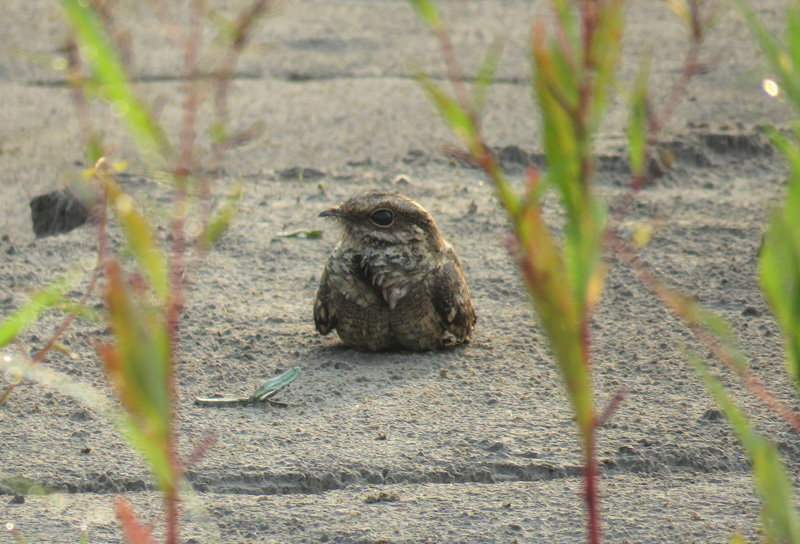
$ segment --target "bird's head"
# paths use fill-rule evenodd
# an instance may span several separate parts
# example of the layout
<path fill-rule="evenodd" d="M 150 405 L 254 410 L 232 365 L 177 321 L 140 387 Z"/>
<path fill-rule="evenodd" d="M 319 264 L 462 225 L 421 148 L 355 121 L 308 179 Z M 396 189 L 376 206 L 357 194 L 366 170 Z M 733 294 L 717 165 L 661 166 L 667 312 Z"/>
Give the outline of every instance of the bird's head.
<path fill-rule="evenodd" d="M 345 240 L 369 247 L 383 247 L 400 244 L 424 243 L 432 251 L 441 251 L 443 244 L 439 231 L 432 217 L 424 208 L 414 201 L 401 195 L 389 193 L 369 193 L 357 195 L 340 204 L 322 212 L 319 217 L 336 218 L 343 228 Z"/>

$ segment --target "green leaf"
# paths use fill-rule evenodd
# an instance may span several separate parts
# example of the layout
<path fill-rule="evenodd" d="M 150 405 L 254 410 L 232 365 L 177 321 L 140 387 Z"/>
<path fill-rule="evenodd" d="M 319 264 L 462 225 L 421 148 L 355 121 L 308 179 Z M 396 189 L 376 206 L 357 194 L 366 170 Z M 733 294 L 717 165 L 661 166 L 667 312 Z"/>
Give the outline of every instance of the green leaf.
<path fill-rule="evenodd" d="M 598 18 L 598 25 L 594 32 L 592 49 L 593 53 L 595 77 L 591 79 L 592 87 L 590 95 L 592 99 L 590 130 L 594 131 L 602 120 L 607 102 L 612 90 L 620 55 L 623 33 L 623 26 L 625 19 L 624 10 L 627 3 L 623 0 L 609 0 L 600 4 L 600 14 Z"/>
<path fill-rule="evenodd" d="M 421 85 L 443 119 L 455 134 L 465 145 L 469 150 L 473 149 L 477 131 L 470 115 L 455 99 L 451 97 L 427 75 L 421 73 L 417 76 Z"/>
<path fill-rule="evenodd" d="M 0 357 L 0 371 L 19 372 L 22 377 L 35 381 L 43 385 L 75 399 L 89 407 L 106 420 L 118 427 L 122 417 L 120 411 L 111 404 L 107 397 L 89 384 L 78 381 L 66 374 L 55 370 L 43 364 L 33 364 L 20 358 L 10 359 Z"/>
<path fill-rule="evenodd" d="M 65 293 L 76 283 L 77 279 L 69 276 L 57 280 L 47 287 L 38 292 L 25 304 L 0 323 L 0 348 L 4 347 L 16 338 L 21 331 L 33 322 L 46 310 L 61 302 Z"/>
<path fill-rule="evenodd" d="M 195 404 L 207 407 L 220 407 L 237 406 L 251 404 L 258 402 L 265 402 L 291 383 L 299 376 L 300 371 L 300 367 L 294 367 L 275 377 L 262 383 L 250 397 L 195 397 Z"/>
<path fill-rule="evenodd" d="M 713 333 L 721 342 L 726 352 L 729 357 L 728 361 L 733 364 L 734 370 L 741 375 L 749 371 L 747 358 L 737 344 L 735 334 L 729 323 L 723 318 L 717 314 L 701 307 L 695 302 L 690 302 L 694 307 L 693 311 L 696 316 L 697 321 Z"/>
<path fill-rule="evenodd" d="M 112 260 L 106 268 L 107 283 L 106 298 L 114 341 L 114 345 L 98 344 L 96 348 L 103 361 L 107 376 L 113 385 L 125 411 L 126 416 L 122 424 L 125 435 L 147 460 L 162 489 L 174 485 L 169 454 L 170 427 L 172 419 L 172 392 L 170 386 L 171 350 L 166 321 L 160 309 L 147 308 L 138 300 L 134 291 L 129 288 L 117 262 Z"/>
<path fill-rule="evenodd" d="M 303 229 L 290 232 L 284 232 L 278 233 L 278 236 L 283 237 L 293 238 L 308 239 L 314 239 L 322 237 L 323 231 L 321 230 L 312 230 Z"/>
<path fill-rule="evenodd" d="M 651 55 L 649 50 L 643 54 L 632 95 L 630 118 L 628 130 L 628 143 L 631 170 L 634 178 L 641 178 L 644 173 L 647 136 L 649 132 L 649 110 L 648 84 Z"/>
<path fill-rule="evenodd" d="M 762 528 L 766 543 L 791 543 L 800 541 L 800 520 L 794 507 L 794 499 L 792 489 L 792 481 L 786 471 L 775 446 L 764 439 L 754 431 L 743 413 L 730 397 L 717 378 L 711 375 L 705 364 L 696 356 L 690 356 L 690 361 L 702 379 L 706 387 L 731 423 L 735 433 L 746 450 L 751 461 L 756 487 L 762 501 Z"/>
<path fill-rule="evenodd" d="M 134 92 L 121 59 L 114 47 L 113 43 L 104 26 L 89 2 L 78 0 L 61 0 L 62 7 L 75 33 L 82 55 L 92 68 L 100 96 L 110 104 L 114 112 L 124 120 L 143 154 L 146 158 L 153 159 L 157 157 L 168 158 L 172 155 L 172 147 L 165 133 Z M 97 155 L 97 149 L 89 151 L 91 156 Z"/>
<path fill-rule="evenodd" d="M 102 313 L 94 308 L 88 306 L 77 301 L 66 299 L 61 299 L 54 304 L 53 307 L 66 314 L 72 314 L 90 323 L 98 325 L 103 323 L 104 317 Z"/>
<path fill-rule="evenodd" d="M 422 20 L 433 30 L 439 32 L 442 28 L 442 20 L 438 9 L 435 3 L 431 0 L 409 0 L 412 5 L 419 15 Z"/>
<path fill-rule="evenodd" d="M 157 245 L 152 226 L 145 216 L 137 209 L 132 198 L 121 190 L 118 185 L 109 178 L 104 178 L 103 180 L 108 190 L 110 200 L 113 204 L 113 208 L 122 226 L 130 248 L 160 301 L 166 301 L 169 293 L 169 288 L 167 260 L 164 254 Z"/>
<path fill-rule="evenodd" d="M 789 373 L 793 377 L 796 386 L 800 391 L 800 145 L 794 140 L 790 140 L 782 136 L 775 129 L 768 129 L 768 133 L 773 143 L 786 158 L 789 165 L 789 178 L 788 187 L 783 207 L 772 211 L 768 230 L 765 235 L 760 257 L 759 274 L 761 285 L 770 306 L 782 330 Z"/>
<path fill-rule="evenodd" d="M 79 544 L 87 544 L 89 543 L 88 534 L 88 528 L 84 525 L 81 529 L 81 531 L 79 540 Z"/>
<path fill-rule="evenodd" d="M 475 84 L 472 89 L 472 106 L 477 116 L 480 116 L 485 106 L 489 88 L 491 83 L 504 47 L 503 41 L 496 39 L 490 46 L 482 63 L 478 71 Z"/>
<path fill-rule="evenodd" d="M 207 249 L 211 246 L 227 227 L 235 216 L 239 207 L 243 193 L 243 186 L 237 183 L 222 205 L 218 208 L 209 221 L 199 239 L 202 246 Z"/>
<path fill-rule="evenodd" d="M 144 306 L 127 284 L 118 263 L 111 261 L 106 270 L 107 282 L 106 299 L 109 311 L 109 321 L 113 332 L 115 353 L 106 348 L 100 353 L 106 357 L 106 370 L 117 387 L 126 410 L 134 419 L 151 428 L 164 430 L 169 424 L 171 406 L 168 374 L 170 367 L 170 350 L 166 323 L 161 308 L 152 309 Z"/>
<path fill-rule="evenodd" d="M 299 375 L 300 371 L 300 367 L 295 367 L 288 370 L 278 376 L 266 381 L 259 386 L 253 394 L 253 398 L 262 401 L 272 397 L 282 389 L 292 383 Z"/>

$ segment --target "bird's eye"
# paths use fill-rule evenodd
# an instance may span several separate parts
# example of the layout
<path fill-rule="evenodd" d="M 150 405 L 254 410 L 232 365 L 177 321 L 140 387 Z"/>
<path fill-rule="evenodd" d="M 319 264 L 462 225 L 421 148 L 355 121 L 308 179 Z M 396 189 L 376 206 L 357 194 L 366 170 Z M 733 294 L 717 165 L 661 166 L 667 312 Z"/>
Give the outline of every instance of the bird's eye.
<path fill-rule="evenodd" d="M 380 209 L 373 212 L 371 216 L 372 222 L 378 226 L 383 227 L 387 227 L 392 224 L 394 219 L 393 215 L 391 211 L 386 209 Z"/>

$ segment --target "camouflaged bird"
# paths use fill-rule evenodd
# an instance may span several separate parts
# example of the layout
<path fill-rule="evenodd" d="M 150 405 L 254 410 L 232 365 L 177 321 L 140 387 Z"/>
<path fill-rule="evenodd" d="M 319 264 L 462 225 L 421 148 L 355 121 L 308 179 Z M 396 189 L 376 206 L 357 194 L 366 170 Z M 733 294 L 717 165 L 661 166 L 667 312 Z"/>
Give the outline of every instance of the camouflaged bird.
<path fill-rule="evenodd" d="M 458 257 L 449 243 L 443 239 L 431 215 L 417 203 L 401 195 L 382 193 L 371 193 L 356 196 L 323 212 L 319 216 L 336 219 L 343 228 L 343 237 L 330 256 L 323 274 L 314 307 L 315 328 L 324 336 L 335 329 L 343 343 L 348 346 L 369 351 L 396 350 L 424 351 L 454 345 L 468 340 L 476 321 L 476 316 Z"/>

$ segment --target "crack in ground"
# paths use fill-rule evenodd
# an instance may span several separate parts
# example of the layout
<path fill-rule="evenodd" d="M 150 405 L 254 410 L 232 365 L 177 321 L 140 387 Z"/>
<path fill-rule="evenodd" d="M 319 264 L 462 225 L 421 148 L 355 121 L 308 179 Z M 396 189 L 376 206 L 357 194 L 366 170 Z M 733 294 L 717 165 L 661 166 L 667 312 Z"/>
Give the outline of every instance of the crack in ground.
<path fill-rule="evenodd" d="M 558 466 L 547 463 L 529 463 L 497 462 L 471 466 L 467 465 L 433 468 L 423 471 L 404 470 L 394 471 L 387 469 L 377 471 L 373 468 L 347 468 L 322 473 L 305 470 L 281 473 L 264 472 L 260 467 L 249 466 L 237 469 L 235 473 L 222 474 L 217 471 L 195 469 L 187 471 L 187 478 L 195 491 L 219 494 L 248 495 L 273 495 L 318 494 L 354 486 L 382 485 L 461 484 L 477 483 L 486 484 L 545 481 L 580 477 L 584 469 L 580 466 Z M 641 457 L 630 459 L 623 457 L 599 460 L 604 475 L 683 473 L 727 473 L 748 471 L 747 464 L 727 458 L 713 460 L 684 453 L 657 458 Z M 151 482 L 141 478 L 121 478 L 107 472 L 87 474 L 72 482 L 42 482 L 29 492 L 0 488 L 0 495 L 41 494 L 40 490 L 95 494 L 132 493 L 158 490 Z"/>
<path fill-rule="evenodd" d="M 243 72 L 232 74 L 228 79 L 237 80 L 252 81 L 270 79 L 294 83 L 313 82 L 321 82 L 339 80 L 406 80 L 417 81 L 417 76 L 406 74 L 388 74 L 378 75 L 331 72 L 325 73 L 289 71 L 285 72 L 271 72 L 269 76 L 259 72 Z M 134 83 L 183 83 L 188 79 L 181 75 L 165 74 L 150 74 L 130 77 L 130 81 Z M 63 88 L 72 86 L 71 82 L 65 78 L 57 79 L 38 79 L 28 80 L 24 84 L 31 87 L 52 88 Z M 526 78 L 514 77 L 498 77 L 493 79 L 493 83 L 513 85 L 528 85 L 530 81 Z M 217 77 L 214 73 L 202 73 L 197 76 L 197 80 L 211 80 Z M 429 75 L 431 80 L 443 82 L 449 82 L 449 77 L 442 75 Z M 463 80 L 468 83 L 476 83 L 477 77 L 464 75 Z"/>

